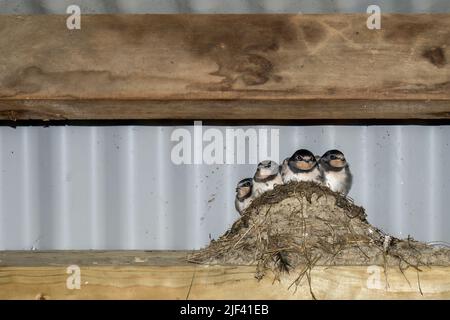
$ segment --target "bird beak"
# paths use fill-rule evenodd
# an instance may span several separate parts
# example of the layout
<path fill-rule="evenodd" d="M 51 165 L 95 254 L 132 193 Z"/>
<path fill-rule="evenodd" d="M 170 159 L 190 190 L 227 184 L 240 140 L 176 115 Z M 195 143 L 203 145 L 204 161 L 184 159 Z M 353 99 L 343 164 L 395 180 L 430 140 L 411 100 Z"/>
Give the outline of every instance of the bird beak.
<path fill-rule="evenodd" d="M 302 160 L 296 162 L 296 166 L 298 169 L 305 170 L 309 170 L 313 167 L 313 163 L 312 161 L 308 161 Z"/>
<path fill-rule="evenodd" d="M 329 161 L 330 165 L 336 168 L 340 168 L 345 167 L 346 163 L 345 159 L 334 159 L 336 160 L 331 160 Z"/>

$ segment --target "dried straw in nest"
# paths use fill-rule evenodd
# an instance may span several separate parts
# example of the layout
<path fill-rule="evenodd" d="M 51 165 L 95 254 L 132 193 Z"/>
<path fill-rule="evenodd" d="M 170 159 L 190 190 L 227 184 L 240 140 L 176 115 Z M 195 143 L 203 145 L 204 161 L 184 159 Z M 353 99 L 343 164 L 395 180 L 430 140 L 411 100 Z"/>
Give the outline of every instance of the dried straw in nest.
<path fill-rule="evenodd" d="M 328 188 L 311 182 L 302 182 L 279 186 L 257 198 L 228 231 L 217 240 L 212 240 L 209 246 L 190 255 L 188 260 L 195 263 L 210 264 L 256 265 L 256 278 L 261 279 L 268 270 L 272 270 L 278 280 L 282 273 L 296 268 L 301 271 L 294 284 L 298 285 L 305 276 L 310 284 L 310 272 L 314 266 L 349 265 L 365 265 L 398 266 L 402 272 L 407 268 L 413 268 L 419 271 L 421 267 L 432 265 L 450 265 L 450 250 L 435 248 L 416 241 L 411 238 L 401 240 L 388 235 L 368 223 L 364 209 L 354 204 L 352 200 L 332 191 Z"/>

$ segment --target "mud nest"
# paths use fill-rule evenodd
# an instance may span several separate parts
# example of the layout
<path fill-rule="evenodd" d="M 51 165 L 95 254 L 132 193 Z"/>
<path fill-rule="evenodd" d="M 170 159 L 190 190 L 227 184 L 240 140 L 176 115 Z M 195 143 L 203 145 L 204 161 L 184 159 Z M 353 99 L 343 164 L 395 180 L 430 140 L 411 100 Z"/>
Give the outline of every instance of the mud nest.
<path fill-rule="evenodd" d="M 268 270 L 272 270 L 277 278 L 283 273 L 297 267 L 301 270 L 299 278 L 309 274 L 313 266 L 352 265 L 365 265 L 398 266 L 402 272 L 409 267 L 420 271 L 421 267 L 433 265 L 450 265 L 450 249 L 432 247 L 411 238 L 399 239 L 385 233 L 368 222 L 363 208 L 354 204 L 352 200 L 332 191 L 328 188 L 311 182 L 294 183 L 279 186 L 257 198 L 228 231 L 217 240 L 212 240 L 209 246 L 188 256 L 190 262 L 205 264 L 240 265 L 256 265 L 256 278 L 261 279 Z"/>

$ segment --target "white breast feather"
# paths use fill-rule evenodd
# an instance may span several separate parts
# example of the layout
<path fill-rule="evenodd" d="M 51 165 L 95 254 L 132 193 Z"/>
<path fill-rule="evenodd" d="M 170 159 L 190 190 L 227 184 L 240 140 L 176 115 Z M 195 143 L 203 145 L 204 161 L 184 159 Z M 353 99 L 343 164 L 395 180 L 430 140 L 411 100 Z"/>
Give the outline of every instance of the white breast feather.
<path fill-rule="evenodd" d="M 256 197 L 260 195 L 265 192 L 273 189 L 275 185 L 282 185 L 283 183 L 280 174 L 278 174 L 275 179 L 265 182 L 258 182 L 254 180 L 253 183 L 253 196 Z"/>
<path fill-rule="evenodd" d="M 248 208 L 253 200 L 253 199 L 252 195 L 251 197 L 247 198 L 242 201 L 240 201 L 236 199 L 236 205 L 238 209 L 239 213 L 241 213 L 247 208 Z"/>
<path fill-rule="evenodd" d="M 311 181 L 319 183 L 321 183 L 320 174 L 320 172 L 318 168 L 316 168 L 310 172 L 302 173 L 296 173 L 292 172 L 288 166 L 288 165 L 284 163 L 282 169 L 282 176 L 284 184 L 294 181 L 298 182 L 303 181 Z"/>
<path fill-rule="evenodd" d="M 325 173 L 325 185 L 329 187 L 332 191 L 339 192 L 344 192 L 345 190 L 346 175 L 345 170 L 342 170 L 338 172 L 330 171 Z"/>

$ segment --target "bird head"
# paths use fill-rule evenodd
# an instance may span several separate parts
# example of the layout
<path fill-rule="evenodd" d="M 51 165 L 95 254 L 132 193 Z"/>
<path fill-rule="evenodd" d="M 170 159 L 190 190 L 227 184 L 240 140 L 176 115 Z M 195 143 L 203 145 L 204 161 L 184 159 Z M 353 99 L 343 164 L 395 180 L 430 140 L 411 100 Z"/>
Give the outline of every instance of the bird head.
<path fill-rule="evenodd" d="M 246 197 L 251 194 L 252 190 L 252 187 L 253 183 L 251 178 L 247 178 L 238 182 L 236 189 L 236 194 L 239 199 Z"/>
<path fill-rule="evenodd" d="M 347 166 L 347 162 L 345 157 L 343 153 L 341 151 L 334 149 L 335 150 L 331 150 L 327 151 L 324 155 L 323 154 L 320 161 L 325 163 L 329 165 L 330 167 L 338 169 L 343 168 Z"/>
<path fill-rule="evenodd" d="M 299 149 L 301 150 L 297 150 L 289 159 L 289 162 L 290 166 L 302 171 L 307 171 L 312 169 L 317 163 L 316 158 L 313 153 L 312 154 L 309 150 L 303 149 Z"/>
<path fill-rule="evenodd" d="M 264 160 L 258 164 L 257 169 L 255 176 L 260 179 L 263 179 L 268 177 L 274 175 L 278 174 L 279 170 L 279 165 L 274 161 L 268 160 Z"/>

